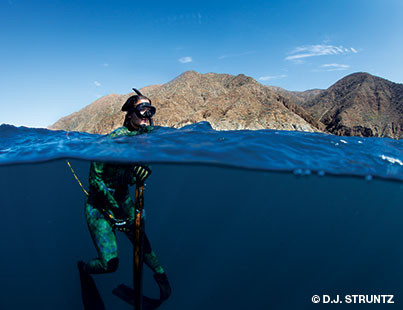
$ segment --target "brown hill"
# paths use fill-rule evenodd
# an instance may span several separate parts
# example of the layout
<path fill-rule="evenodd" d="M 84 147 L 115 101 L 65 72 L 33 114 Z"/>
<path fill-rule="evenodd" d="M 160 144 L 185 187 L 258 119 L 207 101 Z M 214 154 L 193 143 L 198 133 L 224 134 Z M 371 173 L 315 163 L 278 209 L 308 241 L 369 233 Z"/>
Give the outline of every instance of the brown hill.
<path fill-rule="evenodd" d="M 337 82 L 325 91 L 319 94 L 315 97 L 302 103 L 302 107 L 309 111 L 313 118 L 319 122 L 323 123 L 328 131 L 337 135 L 352 135 L 369 137 L 374 136 L 382 137 L 386 136 L 398 139 L 403 138 L 403 84 L 399 84 L 365 73 L 355 73 L 345 77 Z"/>
<path fill-rule="evenodd" d="M 143 94 L 149 97 L 158 110 L 154 120 L 156 125 L 178 127 L 202 121 L 208 121 L 214 129 L 221 130 L 244 129 L 279 129 L 286 130 L 319 131 L 315 126 L 317 122 L 306 112 L 288 99 L 251 78 L 241 74 L 236 76 L 225 74 L 218 74 L 212 73 L 202 74 L 192 71 L 187 71 L 168 83 L 142 89 Z M 81 110 L 61 119 L 49 128 L 73 131 L 81 131 L 104 134 L 120 126 L 123 122 L 124 114 L 119 110 L 127 98 L 133 94 L 124 95 L 111 95 L 103 97 Z"/>
<path fill-rule="evenodd" d="M 166 84 L 148 86 L 142 89 L 143 93 L 151 98 L 157 109 L 155 124 L 163 126 L 179 127 L 201 121 L 208 121 L 216 130 L 245 129 L 280 129 L 287 130 L 320 131 L 341 135 L 376 136 L 386 136 L 399 139 L 403 137 L 403 86 L 366 73 L 356 73 L 345 77 L 326 90 L 315 89 L 302 92 L 292 92 L 278 87 L 264 86 L 253 79 L 241 74 L 236 76 L 225 74 L 200 74 L 189 70 Z M 124 115 L 120 110 L 124 102 L 132 93 L 125 95 L 110 95 L 103 97 L 79 111 L 57 121 L 50 129 L 57 129 L 105 134 L 118 127 L 123 123 Z"/>
<path fill-rule="evenodd" d="M 293 103 L 300 105 L 305 102 L 309 100 L 311 100 L 326 90 L 318 89 L 312 89 L 304 91 L 289 91 L 280 87 L 266 85 L 268 88 L 280 94 L 288 99 Z"/>

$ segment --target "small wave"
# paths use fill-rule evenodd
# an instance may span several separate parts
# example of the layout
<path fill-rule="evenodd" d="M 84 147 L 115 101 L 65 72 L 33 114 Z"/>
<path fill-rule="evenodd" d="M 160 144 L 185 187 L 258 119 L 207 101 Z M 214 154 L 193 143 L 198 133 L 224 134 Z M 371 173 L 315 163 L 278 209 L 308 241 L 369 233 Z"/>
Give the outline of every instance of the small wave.
<path fill-rule="evenodd" d="M 322 133 L 270 130 L 245 130 L 215 131 L 208 122 L 202 122 L 177 129 L 157 126 L 155 131 L 149 134 L 111 139 L 106 136 L 77 132 L 53 131 L 42 129 L 0 125 L 0 165 L 42 162 L 62 158 L 74 158 L 88 160 L 123 162 L 170 163 L 187 163 L 210 164 L 250 169 L 285 171 L 308 171 L 320 174 L 356 175 L 365 177 L 369 175 L 391 179 L 403 180 L 403 141 L 386 138 L 339 137 Z"/>
<path fill-rule="evenodd" d="M 382 159 L 387 161 L 393 164 L 395 164 L 395 163 L 400 165 L 403 166 L 403 162 L 399 159 L 388 156 L 386 156 L 382 154 L 381 157 Z"/>

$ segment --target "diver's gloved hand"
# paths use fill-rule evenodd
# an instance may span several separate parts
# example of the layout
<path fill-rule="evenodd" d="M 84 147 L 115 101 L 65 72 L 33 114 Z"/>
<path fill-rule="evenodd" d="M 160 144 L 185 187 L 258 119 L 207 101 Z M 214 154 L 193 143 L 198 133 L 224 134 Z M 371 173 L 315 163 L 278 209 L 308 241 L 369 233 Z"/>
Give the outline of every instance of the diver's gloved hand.
<path fill-rule="evenodd" d="M 145 165 L 138 165 L 134 166 L 134 175 L 136 179 L 136 183 L 144 183 L 151 173 L 151 169 L 149 166 Z"/>
<path fill-rule="evenodd" d="M 130 231 L 132 229 L 133 223 L 130 219 L 122 219 L 124 220 L 118 219 L 114 219 L 113 226 L 113 228 L 119 231 L 126 232 Z"/>

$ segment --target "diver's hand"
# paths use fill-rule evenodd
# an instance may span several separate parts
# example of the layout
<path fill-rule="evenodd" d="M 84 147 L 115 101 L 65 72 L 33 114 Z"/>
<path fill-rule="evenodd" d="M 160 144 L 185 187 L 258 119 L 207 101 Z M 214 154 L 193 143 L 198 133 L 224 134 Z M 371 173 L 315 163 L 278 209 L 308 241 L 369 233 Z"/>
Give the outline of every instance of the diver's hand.
<path fill-rule="evenodd" d="M 119 230 L 117 231 L 127 232 L 131 230 L 133 225 L 133 222 L 129 219 L 125 219 L 123 220 L 119 219 L 115 219 L 113 224 L 113 228 Z"/>
<path fill-rule="evenodd" d="M 149 166 L 143 165 L 138 165 L 134 166 L 134 175 L 136 179 L 136 183 L 144 183 L 151 173 L 151 169 Z"/>

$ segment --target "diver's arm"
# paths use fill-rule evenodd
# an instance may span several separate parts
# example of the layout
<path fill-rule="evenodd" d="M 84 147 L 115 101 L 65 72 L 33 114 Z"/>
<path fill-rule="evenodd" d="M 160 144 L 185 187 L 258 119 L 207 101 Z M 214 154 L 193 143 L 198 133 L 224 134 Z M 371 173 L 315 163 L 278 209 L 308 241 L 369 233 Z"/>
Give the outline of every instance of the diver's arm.
<path fill-rule="evenodd" d="M 109 203 L 113 208 L 119 208 L 119 206 L 117 202 L 107 187 L 102 179 L 102 174 L 104 167 L 105 164 L 100 162 L 92 162 L 91 165 L 89 182 L 91 187 L 95 189 L 98 192 L 104 195 Z"/>

